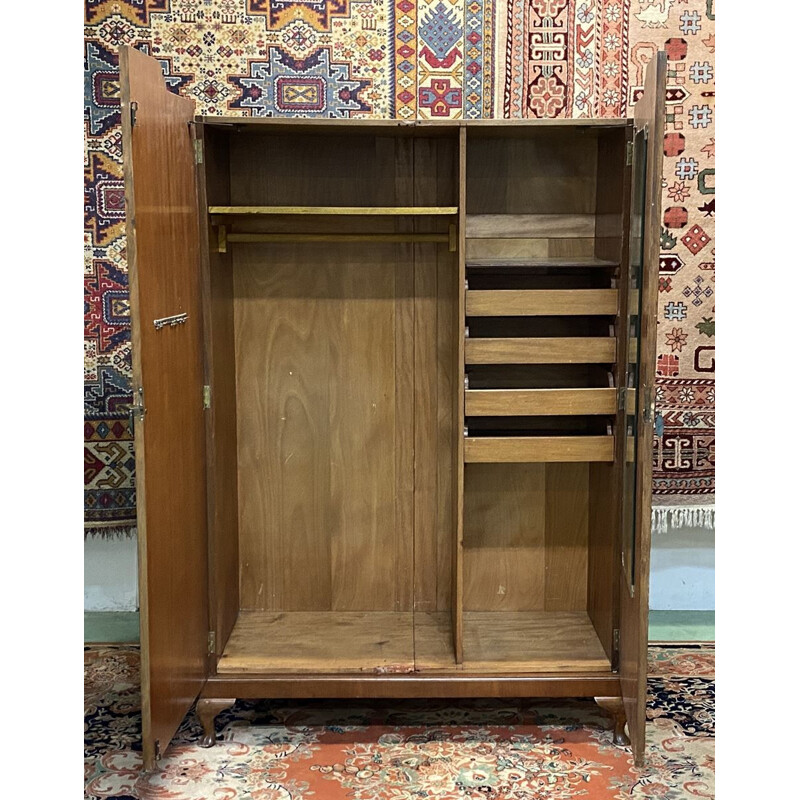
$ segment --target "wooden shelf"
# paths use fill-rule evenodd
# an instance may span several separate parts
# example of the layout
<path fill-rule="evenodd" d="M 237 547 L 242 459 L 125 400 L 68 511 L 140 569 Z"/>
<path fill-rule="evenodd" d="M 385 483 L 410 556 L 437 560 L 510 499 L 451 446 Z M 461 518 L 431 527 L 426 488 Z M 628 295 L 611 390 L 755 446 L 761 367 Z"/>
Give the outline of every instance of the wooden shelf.
<path fill-rule="evenodd" d="M 464 611 L 464 664 L 456 664 L 452 649 L 452 622 L 450 612 L 281 612 L 241 611 L 217 668 L 219 674 L 335 674 L 339 673 L 406 674 L 429 671 L 455 673 L 463 671 L 533 673 L 606 671 L 610 666 L 588 616 L 581 612 L 494 612 Z"/>
<path fill-rule="evenodd" d="M 553 337 L 531 338 L 508 337 L 504 338 L 465 338 L 465 363 L 469 365 L 492 364 L 567 364 L 612 363 L 616 360 L 616 339 L 612 337 Z"/>
<path fill-rule="evenodd" d="M 288 612 L 241 611 L 218 665 L 219 673 L 361 673 L 386 674 L 408 673 L 417 670 L 455 670 L 451 612 Z"/>
<path fill-rule="evenodd" d="M 278 672 L 307 673 L 348 672 L 399 673 L 412 671 L 414 647 L 413 614 L 409 612 L 299 612 L 241 611 L 217 667 L 219 672 L 273 673 Z"/>
<path fill-rule="evenodd" d="M 618 289 L 568 289 L 516 290 L 507 289 L 503 290 L 467 290 L 466 295 L 466 316 L 543 316 L 616 315 L 618 306 Z"/>
<path fill-rule="evenodd" d="M 612 268 L 620 266 L 618 262 L 611 261 L 590 257 L 583 258 L 579 257 L 570 258 L 548 257 L 499 257 L 495 258 L 485 257 L 468 259 L 466 263 L 466 268 L 501 268 L 505 269 L 540 268 Z"/>
<path fill-rule="evenodd" d="M 433 206 L 428 207 L 406 206 L 391 206 L 387 207 L 373 206 L 209 206 L 208 211 L 210 215 L 230 216 L 304 215 L 322 216 L 327 215 L 374 216 L 456 216 L 459 208 L 450 206 L 445 207 Z"/>
<path fill-rule="evenodd" d="M 466 238 L 475 238 L 595 238 L 596 218 L 594 214 L 466 214 Z"/>
<path fill-rule="evenodd" d="M 588 615 L 583 612 L 528 611 L 524 612 L 498 612 L 464 611 L 464 669 L 490 672 L 582 672 L 610 670 L 611 666 Z"/>
<path fill-rule="evenodd" d="M 585 435 L 574 436 L 466 437 L 464 443 L 464 463 L 530 463 L 553 462 L 610 462 L 614 460 L 614 435 L 597 436 Z"/>
<path fill-rule="evenodd" d="M 616 413 L 617 393 L 615 388 L 580 388 L 576 389 L 482 389 L 466 391 L 465 416 L 529 416 L 552 415 L 608 415 Z"/>

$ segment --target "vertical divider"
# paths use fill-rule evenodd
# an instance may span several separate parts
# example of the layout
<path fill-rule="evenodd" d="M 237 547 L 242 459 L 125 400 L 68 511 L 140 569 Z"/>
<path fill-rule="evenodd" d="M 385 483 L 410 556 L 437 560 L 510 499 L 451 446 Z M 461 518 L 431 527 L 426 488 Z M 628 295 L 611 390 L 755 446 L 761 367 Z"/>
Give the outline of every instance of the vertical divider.
<path fill-rule="evenodd" d="M 455 406 L 453 421 L 455 427 L 454 468 L 454 523 L 455 539 L 453 551 L 453 597 L 452 601 L 454 657 L 457 664 L 463 663 L 463 540 L 464 518 L 464 458 L 465 362 L 465 344 L 466 224 L 466 161 L 467 129 L 463 122 L 459 128 L 458 169 L 458 273 L 456 291 L 458 302 L 456 318 L 458 342 L 457 346 L 456 385 L 454 394 Z"/>

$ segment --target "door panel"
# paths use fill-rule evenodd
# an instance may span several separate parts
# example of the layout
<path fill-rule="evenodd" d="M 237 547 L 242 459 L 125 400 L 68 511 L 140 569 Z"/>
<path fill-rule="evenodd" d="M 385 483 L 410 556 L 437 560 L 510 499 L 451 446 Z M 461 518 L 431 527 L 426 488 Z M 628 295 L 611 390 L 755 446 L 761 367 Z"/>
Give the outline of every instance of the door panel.
<path fill-rule="evenodd" d="M 135 417 L 135 435 L 142 661 L 143 754 L 146 768 L 153 768 L 159 752 L 164 752 L 181 721 L 204 684 L 207 672 L 208 613 L 207 604 L 207 538 L 202 341 L 198 255 L 198 227 L 193 144 L 189 125 L 194 113 L 194 102 L 167 92 L 158 62 L 136 50 L 122 46 L 120 56 L 128 250 L 132 330 L 132 357 L 135 402 L 139 402 L 138 387 L 147 412 Z M 183 314 L 172 324 L 157 321 Z M 135 124 L 131 120 L 131 104 L 135 104 Z"/>
<path fill-rule="evenodd" d="M 631 413 L 626 412 L 625 478 L 623 492 L 623 520 L 621 561 L 620 676 L 632 747 L 638 765 L 644 756 L 646 691 L 653 421 L 652 405 L 656 354 L 656 324 L 661 206 L 661 191 L 667 58 L 665 52 L 659 52 L 647 68 L 644 94 L 635 105 L 630 258 L 628 401 Z"/>

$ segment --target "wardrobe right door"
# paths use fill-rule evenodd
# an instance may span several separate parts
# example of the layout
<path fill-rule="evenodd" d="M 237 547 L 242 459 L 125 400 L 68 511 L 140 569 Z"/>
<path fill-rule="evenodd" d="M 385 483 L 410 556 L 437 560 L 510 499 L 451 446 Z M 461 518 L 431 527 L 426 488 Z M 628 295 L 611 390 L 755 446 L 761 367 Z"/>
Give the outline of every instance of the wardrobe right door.
<path fill-rule="evenodd" d="M 664 114 L 667 60 L 665 52 L 659 52 L 647 68 L 644 93 L 635 105 L 631 190 L 630 259 L 628 274 L 628 363 L 626 372 L 625 449 L 623 483 L 620 588 L 620 676 L 634 758 L 638 766 L 643 762 L 645 738 L 651 497 L 652 485 L 653 417 L 660 228 Z"/>

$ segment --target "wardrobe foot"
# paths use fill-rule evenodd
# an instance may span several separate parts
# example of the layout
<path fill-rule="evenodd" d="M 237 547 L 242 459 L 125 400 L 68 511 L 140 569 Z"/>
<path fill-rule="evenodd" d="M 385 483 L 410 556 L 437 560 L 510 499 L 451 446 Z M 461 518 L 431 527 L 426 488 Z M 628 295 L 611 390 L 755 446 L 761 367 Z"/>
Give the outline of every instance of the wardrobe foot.
<path fill-rule="evenodd" d="M 595 701 L 599 707 L 608 712 L 612 717 L 614 728 L 614 736 L 613 740 L 615 745 L 625 746 L 630 744 L 630 740 L 625 732 L 626 716 L 623 700 L 621 697 L 594 697 Z"/>
<path fill-rule="evenodd" d="M 215 721 L 218 714 L 234 705 L 237 699 L 202 698 L 197 702 L 196 709 L 196 713 L 199 719 L 203 729 L 203 736 L 199 744 L 202 747 L 212 747 L 216 742 L 216 736 Z"/>

